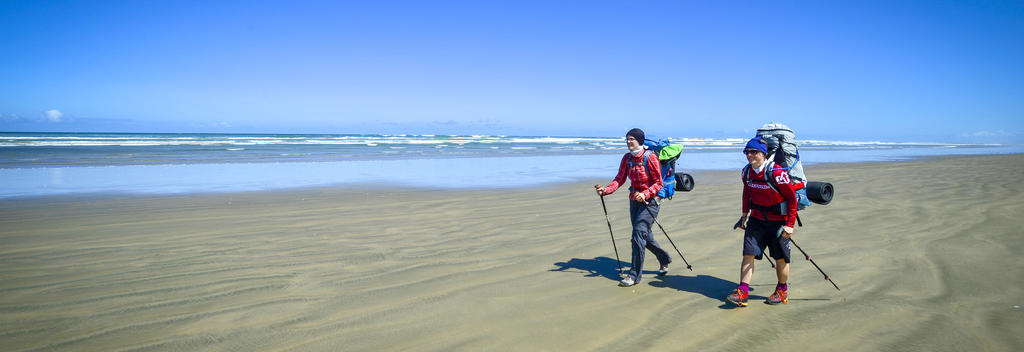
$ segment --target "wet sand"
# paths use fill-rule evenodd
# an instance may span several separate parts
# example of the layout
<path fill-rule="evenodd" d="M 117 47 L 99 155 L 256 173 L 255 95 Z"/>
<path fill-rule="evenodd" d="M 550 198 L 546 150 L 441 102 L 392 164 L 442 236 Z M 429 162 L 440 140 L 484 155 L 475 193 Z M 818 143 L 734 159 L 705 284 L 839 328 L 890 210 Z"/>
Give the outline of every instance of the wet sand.
<path fill-rule="evenodd" d="M 649 254 L 647 273 L 637 287 L 619 288 L 616 259 L 599 200 L 590 182 L 525 190 L 460 191 L 329 188 L 291 191 L 154 197 L 92 196 L 0 200 L 0 345 L 6 351 L 214 351 L 515 350 L 520 351 L 643 350 L 739 351 L 780 349 L 854 351 L 1007 351 L 1024 348 L 1024 234 L 1017 223 L 1024 214 L 1024 155 L 954 157 L 906 162 L 813 165 L 805 168 L 810 178 L 834 183 L 837 193 L 834 203 L 804 210 L 794 238 L 843 290 L 838 292 L 794 248 L 789 305 L 771 306 L 761 303 L 775 285 L 774 273 L 764 261 L 757 263 L 750 307 L 733 308 L 722 299 L 738 284 L 742 232 L 730 230 L 739 213 L 739 171 L 698 173 L 696 189 L 665 203 L 659 219 L 694 269 L 689 272 L 659 229 L 654 236 L 675 258 L 668 277 L 655 277 L 656 260 Z M 619 254 L 628 266 L 629 228 L 625 191 L 606 199 Z"/>

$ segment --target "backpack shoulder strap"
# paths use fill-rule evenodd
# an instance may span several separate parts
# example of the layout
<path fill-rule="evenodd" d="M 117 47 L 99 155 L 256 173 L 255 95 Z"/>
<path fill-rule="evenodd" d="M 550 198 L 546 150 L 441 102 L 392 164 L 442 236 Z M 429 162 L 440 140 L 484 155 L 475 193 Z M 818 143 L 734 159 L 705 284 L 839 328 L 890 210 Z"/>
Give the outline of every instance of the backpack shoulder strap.
<path fill-rule="evenodd" d="M 645 172 L 647 173 L 648 177 L 650 177 L 651 171 L 647 161 L 650 150 L 645 150 L 643 154 L 642 153 L 641 161 L 643 164 L 645 168 Z"/>
<path fill-rule="evenodd" d="M 770 161 L 766 161 L 767 165 L 765 167 L 763 174 L 763 181 L 769 185 L 776 193 L 781 193 L 778 188 L 774 181 L 773 171 L 774 169 L 775 163 Z M 753 171 L 751 165 L 747 164 L 743 169 L 741 175 L 742 179 L 745 183 L 751 179 L 749 173 Z"/>
<path fill-rule="evenodd" d="M 649 150 L 645 150 L 642 155 L 641 157 L 641 161 L 645 168 L 645 170 L 649 175 L 650 173 L 650 169 L 648 164 L 647 163 L 647 158 L 648 154 L 650 151 Z M 634 164 L 633 159 L 631 156 L 628 160 L 629 160 L 629 164 L 630 168 L 632 168 Z"/>
<path fill-rule="evenodd" d="M 769 162 L 765 167 L 764 176 L 766 183 L 777 193 L 781 194 L 776 183 L 773 175 L 775 170 L 774 166 L 777 165 L 773 162 Z"/>
<path fill-rule="evenodd" d="M 649 151 L 650 150 L 645 150 L 641 156 L 641 161 L 644 166 L 647 175 L 650 175 L 650 167 L 647 162 L 647 158 Z M 632 169 L 634 165 L 633 156 L 628 153 L 624 156 L 627 157 L 629 168 Z"/>
<path fill-rule="evenodd" d="M 648 177 L 650 177 L 650 169 L 646 159 L 649 151 L 645 149 L 645 150 L 641 156 L 641 161 L 643 164 Z M 629 159 L 629 166 L 631 170 L 633 166 L 634 165 L 632 156 L 628 152 L 626 155 Z M 632 192 L 634 190 L 631 185 L 631 187 L 629 188 Z"/>

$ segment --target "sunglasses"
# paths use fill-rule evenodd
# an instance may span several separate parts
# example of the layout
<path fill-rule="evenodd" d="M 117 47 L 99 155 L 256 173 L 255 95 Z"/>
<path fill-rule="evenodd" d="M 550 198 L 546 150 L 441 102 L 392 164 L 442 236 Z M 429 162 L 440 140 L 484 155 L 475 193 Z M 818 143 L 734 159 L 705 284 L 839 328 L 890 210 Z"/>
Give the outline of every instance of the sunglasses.
<path fill-rule="evenodd" d="M 757 153 L 762 153 L 758 150 L 748 149 L 749 150 L 744 150 L 743 153 L 749 155 Z"/>

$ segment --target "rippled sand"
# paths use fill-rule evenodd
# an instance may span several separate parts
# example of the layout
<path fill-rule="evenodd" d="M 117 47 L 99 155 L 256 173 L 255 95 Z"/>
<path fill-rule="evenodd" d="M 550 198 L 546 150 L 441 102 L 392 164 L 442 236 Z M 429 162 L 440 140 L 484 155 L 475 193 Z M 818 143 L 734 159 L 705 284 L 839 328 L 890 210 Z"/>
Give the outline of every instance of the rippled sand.
<path fill-rule="evenodd" d="M 837 292 L 807 261 L 795 258 L 790 281 L 791 304 L 773 307 L 759 303 L 775 285 L 774 274 L 766 263 L 758 263 L 751 306 L 735 310 L 722 300 L 737 283 L 742 233 L 730 230 L 739 213 L 738 172 L 699 173 L 697 189 L 665 204 L 660 220 L 695 270 L 688 272 L 660 230 L 655 235 L 676 259 L 667 278 L 646 275 L 638 286 L 620 289 L 614 253 L 599 200 L 587 183 L 520 191 L 469 191 L 326 189 L 286 192 L 164 197 L 87 197 L 0 201 L 0 345 L 4 351 L 109 351 L 132 350 L 186 351 L 539 350 L 687 350 L 702 351 L 764 349 L 859 351 L 1005 351 L 1024 348 L 1024 290 L 1024 236 L 1018 223 L 1024 214 L 1024 155 L 963 157 L 911 162 L 807 166 L 811 178 L 833 182 L 838 194 L 831 206 L 816 205 L 800 214 L 806 227 L 798 228 L 795 239 L 843 289 Z M 622 191 L 607 199 L 620 257 L 629 260 L 627 201 Z"/>

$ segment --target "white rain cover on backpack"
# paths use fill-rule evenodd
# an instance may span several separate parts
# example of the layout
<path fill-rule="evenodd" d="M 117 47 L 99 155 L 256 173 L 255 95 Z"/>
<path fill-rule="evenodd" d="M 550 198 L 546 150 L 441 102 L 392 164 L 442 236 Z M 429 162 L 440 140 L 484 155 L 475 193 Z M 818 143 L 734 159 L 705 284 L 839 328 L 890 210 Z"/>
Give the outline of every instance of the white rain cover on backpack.
<path fill-rule="evenodd" d="M 807 180 L 804 173 L 801 160 L 798 157 L 798 147 L 796 141 L 794 132 L 787 126 L 780 123 L 770 122 L 760 127 L 757 131 L 757 136 L 761 136 L 766 142 L 770 155 L 766 156 L 769 161 L 774 160 L 775 163 L 785 168 L 790 168 L 788 171 L 790 178 L 798 182 L 804 182 Z M 776 153 L 771 152 L 775 149 Z"/>

